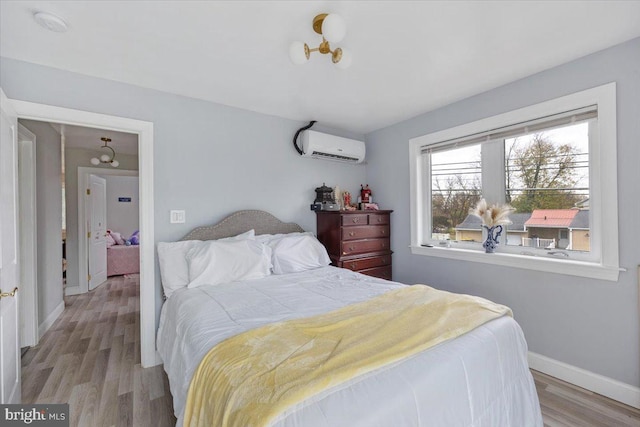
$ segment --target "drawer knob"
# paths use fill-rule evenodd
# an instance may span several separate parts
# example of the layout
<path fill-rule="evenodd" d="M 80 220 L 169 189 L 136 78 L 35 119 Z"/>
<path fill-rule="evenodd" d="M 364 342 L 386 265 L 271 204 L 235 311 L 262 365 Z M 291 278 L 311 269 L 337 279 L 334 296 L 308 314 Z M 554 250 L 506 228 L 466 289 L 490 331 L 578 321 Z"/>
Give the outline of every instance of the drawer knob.
<path fill-rule="evenodd" d="M 354 217 L 352 220 L 353 223 L 357 223 L 359 222 L 359 218 L 358 217 Z"/>
<path fill-rule="evenodd" d="M 386 243 L 383 242 L 381 246 L 383 248 L 387 247 L 386 246 Z"/>
<path fill-rule="evenodd" d="M 352 263 L 351 264 L 351 269 L 354 270 L 356 269 L 356 263 L 354 262 Z"/>
<path fill-rule="evenodd" d="M 349 236 L 351 237 L 355 236 L 355 232 L 349 232 Z"/>
<path fill-rule="evenodd" d="M 348 249 L 349 252 L 354 251 L 355 248 L 352 246 L 351 245 Z"/>
<path fill-rule="evenodd" d="M 384 235 L 386 234 L 386 231 L 385 230 L 381 230 L 381 234 Z"/>
<path fill-rule="evenodd" d="M 378 217 L 377 220 L 377 222 L 382 222 L 382 218 Z"/>

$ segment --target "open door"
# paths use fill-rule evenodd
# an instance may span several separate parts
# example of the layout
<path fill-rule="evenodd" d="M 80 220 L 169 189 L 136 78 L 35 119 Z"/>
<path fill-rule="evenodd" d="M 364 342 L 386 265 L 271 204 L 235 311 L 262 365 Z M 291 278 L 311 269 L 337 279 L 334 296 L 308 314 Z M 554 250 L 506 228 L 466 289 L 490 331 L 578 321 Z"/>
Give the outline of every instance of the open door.
<path fill-rule="evenodd" d="M 89 290 L 92 290 L 107 280 L 107 270 L 106 221 L 106 180 L 96 175 L 89 175 L 89 190 L 87 207 L 88 211 L 86 217 L 89 223 L 87 228 L 90 230 L 88 234 L 89 262 Z"/>
<path fill-rule="evenodd" d="M 19 268 L 18 264 L 17 225 L 17 155 L 16 151 L 18 126 L 17 117 L 4 93 L 0 88 L 0 270 L 0 344 L 0 403 L 4 404 L 19 403 L 21 398 L 20 347 L 19 333 L 18 286 Z"/>

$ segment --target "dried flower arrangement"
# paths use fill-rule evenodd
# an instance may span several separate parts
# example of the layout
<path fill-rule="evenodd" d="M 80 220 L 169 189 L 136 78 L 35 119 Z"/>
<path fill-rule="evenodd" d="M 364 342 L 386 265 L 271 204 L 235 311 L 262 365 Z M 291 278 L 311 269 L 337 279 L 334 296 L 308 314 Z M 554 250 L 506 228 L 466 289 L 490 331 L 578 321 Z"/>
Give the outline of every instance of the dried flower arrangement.
<path fill-rule="evenodd" d="M 489 228 L 499 225 L 507 225 L 512 223 L 507 216 L 516 209 L 507 204 L 503 205 L 498 205 L 494 204 L 489 207 L 485 199 L 483 197 L 478 203 L 475 209 L 471 209 L 469 213 L 480 218 L 485 226 Z"/>

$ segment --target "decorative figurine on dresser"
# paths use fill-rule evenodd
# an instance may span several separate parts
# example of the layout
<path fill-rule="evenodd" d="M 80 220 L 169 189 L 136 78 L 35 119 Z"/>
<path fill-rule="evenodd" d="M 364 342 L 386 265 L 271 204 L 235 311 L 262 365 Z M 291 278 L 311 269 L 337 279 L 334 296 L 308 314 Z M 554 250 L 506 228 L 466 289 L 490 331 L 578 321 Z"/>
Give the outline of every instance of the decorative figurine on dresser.
<path fill-rule="evenodd" d="M 371 276 L 392 280 L 392 252 L 390 248 L 390 215 L 393 210 L 341 210 L 339 211 L 316 211 L 317 219 L 317 235 L 319 240 L 327 249 L 333 265 L 345 268 Z"/>

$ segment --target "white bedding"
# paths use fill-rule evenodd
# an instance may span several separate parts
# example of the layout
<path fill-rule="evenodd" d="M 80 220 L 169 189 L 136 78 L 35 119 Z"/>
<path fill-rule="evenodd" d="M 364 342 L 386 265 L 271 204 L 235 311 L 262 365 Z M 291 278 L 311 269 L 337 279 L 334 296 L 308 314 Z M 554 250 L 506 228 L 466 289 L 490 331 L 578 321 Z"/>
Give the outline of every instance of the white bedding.
<path fill-rule="evenodd" d="M 490 322 L 463 336 L 435 347 L 394 365 L 328 390 L 286 411 L 273 424 L 278 427 L 345 426 L 427 426 L 522 427 L 543 425 L 536 391 L 527 363 L 527 347 L 520 326 L 510 317 L 503 317 Z M 276 321 L 312 316 L 364 300 L 404 285 L 370 277 L 335 267 L 325 267 L 298 273 L 270 276 L 256 280 L 178 290 L 165 303 L 162 309 L 158 334 L 158 349 L 168 376 L 174 401 L 174 409 L 180 426 L 191 376 L 208 350 L 227 337 Z"/>

